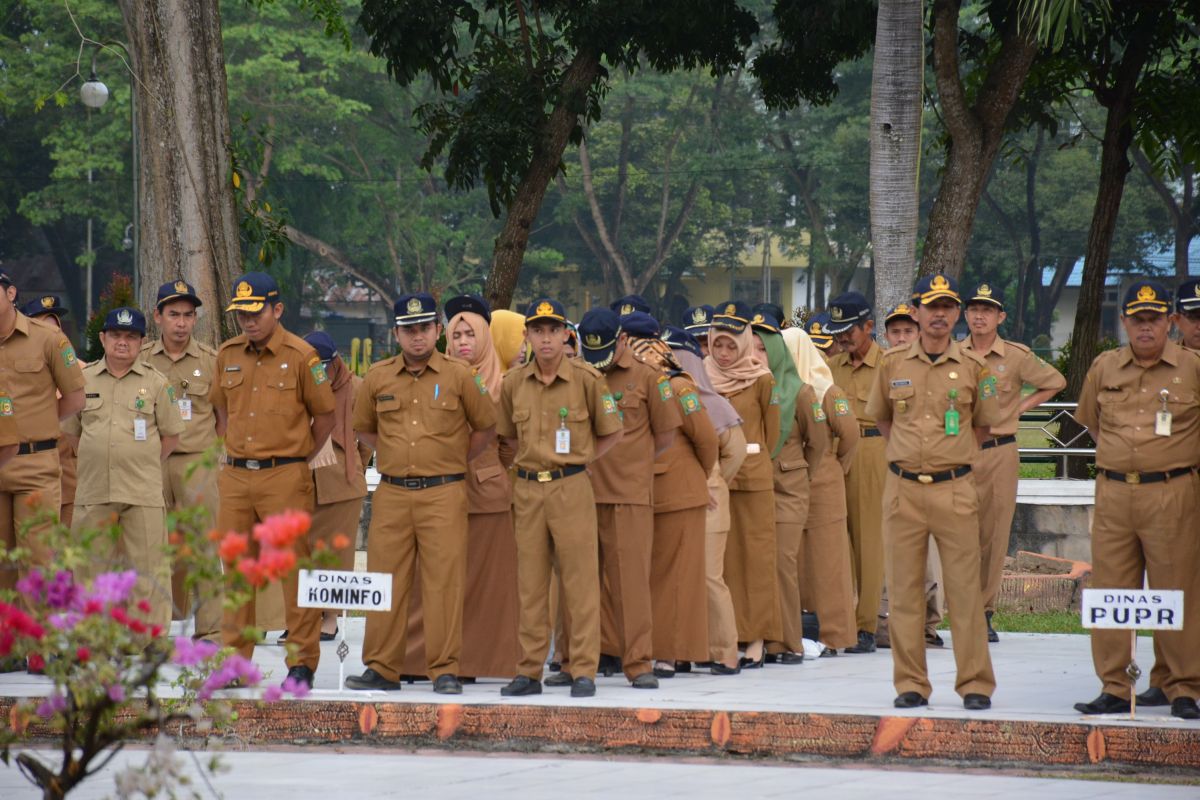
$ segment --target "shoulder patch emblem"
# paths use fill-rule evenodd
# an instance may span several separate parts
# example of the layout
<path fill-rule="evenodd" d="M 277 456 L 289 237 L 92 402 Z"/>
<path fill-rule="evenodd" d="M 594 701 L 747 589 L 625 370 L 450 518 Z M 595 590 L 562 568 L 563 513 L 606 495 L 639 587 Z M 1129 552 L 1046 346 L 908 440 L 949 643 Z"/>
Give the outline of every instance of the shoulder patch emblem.
<path fill-rule="evenodd" d="M 616 404 L 611 393 L 606 393 L 601 396 L 603 411 L 606 414 L 617 414 L 617 409 Z"/>
<path fill-rule="evenodd" d="M 827 417 L 820 402 L 813 402 L 812 407 L 814 420 L 817 422 L 826 422 Z"/>
<path fill-rule="evenodd" d="M 659 378 L 658 387 L 660 398 L 664 402 L 672 399 L 674 395 L 671 388 L 668 377 L 664 375 Z"/>
<path fill-rule="evenodd" d="M 772 388 L 770 400 L 770 405 L 780 405 L 780 395 L 779 397 L 778 389 L 773 386 Z"/>
<path fill-rule="evenodd" d="M 69 367 L 74 366 L 77 362 L 76 354 L 72 346 L 68 340 L 64 338 L 60 344 L 61 356 L 64 362 L 65 366 Z"/>
<path fill-rule="evenodd" d="M 320 385 L 328 381 L 328 377 L 324 365 L 319 359 L 314 359 L 314 363 L 310 363 L 310 371 L 316 384 Z"/>
<path fill-rule="evenodd" d="M 476 371 L 473 377 L 475 383 L 479 390 L 480 394 L 486 395 L 488 391 L 487 387 L 483 379 L 483 376 Z"/>
<path fill-rule="evenodd" d="M 997 381 L 995 376 L 989 373 L 985 373 L 979 383 L 979 393 L 981 399 L 988 399 L 996 396 L 997 386 Z"/>
<path fill-rule="evenodd" d="M 0 417 L 10 417 L 14 415 L 13 402 L 10 396 L 6 395 L 2 395 L 0 398 Z"/>
<path fill-rule="evenodd" d="M 844 416 L 848 416 L 850 412 L 850 405 L 848 399 L 844 398 L 835 398 L 834 403 L 834 410 L 835 416 L 841 417 Z"/>
<path fill-rule="evenodd" d="M 685 416 L 700 410 L 703 408 L 702 404 L 696 392 L 692 391 L 682 395 L 679 399 Z"/>

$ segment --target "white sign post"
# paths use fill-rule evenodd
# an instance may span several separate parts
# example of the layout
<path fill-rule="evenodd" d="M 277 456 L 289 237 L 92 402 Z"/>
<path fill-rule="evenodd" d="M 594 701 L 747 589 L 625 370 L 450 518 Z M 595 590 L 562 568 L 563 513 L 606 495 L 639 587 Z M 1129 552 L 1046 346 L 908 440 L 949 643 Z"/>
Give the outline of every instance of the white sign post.
<path fill-rule="evenodd" d="M 1131 659 L 1126 671 L 1131 680 L 1130 717 L 1135 719 L 1136 707 L 1136 683 L 1142 672 L 1136 662 L 1137 630 L 1183 630 L 1184 591 L 1180 590 L 1084 589 L 1082 600 L 1082 625 L 1086 628 L 1130 630 Z"/>
<path fill-rule="evenodd" d="M 302 608 L 341 609 L 340 640 L 336 651 L 339 658 L 339 691 L 344 691 L 344 662 L 350 650 L 345 640 L 347 629 L 347 610 L 376 611 L 392 611 L 392 578 L 391 574 L 332 570 L 299 570 L 297 605 Z"/>

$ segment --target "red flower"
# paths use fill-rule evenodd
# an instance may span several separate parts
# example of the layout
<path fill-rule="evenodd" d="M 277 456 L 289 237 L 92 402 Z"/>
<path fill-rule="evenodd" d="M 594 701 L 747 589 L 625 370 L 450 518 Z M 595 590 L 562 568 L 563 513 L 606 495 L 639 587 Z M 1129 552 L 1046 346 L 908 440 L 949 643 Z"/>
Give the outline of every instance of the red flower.
<path fill-rule="evenodd" d="M 334 536 L 332 543 L 334 548 L 338 550 L 342 550 L 348 548 L 351 543 L 349 537 L 344 534 L 338 534 Z"/>
<path fill-rule="evenodd" d="M 39 653 L 31 653 L 28 657 L 28 668 L 30 672 L 39 672 L 45 669 L 45 659 Z"/>
<path fill-rule="evenodd" d="M 290 510 L 268 517 L 254 528 L 254 538 L 263 544 L 280 549 L 289 548 L 300 537 L 307 535 L 311 525 L 311 517 L 307 512 L 296 510 Z"/>
<path fill-rule="evenodd" d="M 148 632 L 148 626 L 143 621 L 136 619 L 130 619 L 126 624 L 130 631 L 136 634 L 144 634 Z"/>
<path fill-rule="evenodd" d="M 86 646 L 82 646 L 77 649 L 76 654 L 77 660 L 81 663 L 87 663 L 90 658 L 90 651 Z"/>
<path fill-rule="evenodd" d="M 160 637 L 163 631 L 163 626 L 160 624 L 156 624 L 150 628 L 150 632 L 151 636 L 155 638 Z"/>
<path fill-rule="evenodd" d="M 219 544 L 218 551 L 221 559 L 227 564 L 232 564 L 242 555 L 248 550 L 249 540 L 246 535 L 231 532 L 224 535 Z"/>
<path fill-rule="evenodd" d="M 238 564 L 237 569 L 252 586 L 258 587 L 266 584 L 266 578 L 259 564 L 253 559 L 247 558 L 241 560 Z"/>
<path fill-rule="evenodd" d="M 148 614 L 151 613 L 151 606 L 149 602 L 145 599 L 141 599 L 136 604 L 139 611 L 140 611 L 144 614 Z"/>

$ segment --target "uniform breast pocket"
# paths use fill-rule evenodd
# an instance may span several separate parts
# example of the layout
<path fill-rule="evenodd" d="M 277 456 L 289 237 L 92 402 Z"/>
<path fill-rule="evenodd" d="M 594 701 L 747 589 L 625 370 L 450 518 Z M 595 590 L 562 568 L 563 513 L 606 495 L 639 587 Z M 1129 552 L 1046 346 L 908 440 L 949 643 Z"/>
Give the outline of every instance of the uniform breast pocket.
<path fill-rule="evenodd" d="M 282 371 L 277 375 L 273 376 L 266 384 L 267 394 L 265 398 L 269 402 L 268 409 L 271 413 L 282 414 L 294 413 L 296 400 L 297 376 L 293 371 Z"/>
<path fill-rule="evenodd" d="M 529 409 L 514 409 L 512 416 L 513 424 L 516 429 L 518 437 L 523 440 L 529 439 L 531 435 L 530 424 L 531 413 Z"/>
<path fill-rule="evenodd" d="M 589 416 L 586 409 L 569 410 L 566 419 L 567 426 L 570 431 L 572 450 L 575 452 L 579 452 L 580 443 L 584 442 L 584 437 L 591 436 L 591 425 Z"/>
<path fill-rule="evenodd" d="M 428 422 L 430 432 L 435 435 L 451 435 L 462 425 L 466 423 L 461 410 L 460 399 L 456 396 L 443 396 L 431 402 Z"/>
<path fill-rule="evenodd" d="M 1127 390 L 1115 389 L 1108 389 L 1098 393 L 1097 400 L 1100 410 L 1101 422 L 1120 426 L 1119 416 L 1122 409 L 1129 401 L 1130 394 Z"/>
<path fill-rule="evenodd" d="M 185 393 L 191 399 L 201 398 L 207 398 L 209 394 L 211 385 L 208 380 L 190 379 L 181 383 L 180 390 L 177 394 L 177 399 L 182 398 Z"/>
<path fill-rule="evenodd" d="M 46 368 L 45 362 L 41 359 L 16 359 L 13 364 L 14 370 L 19 373 L 23 373 L 28 375 L 42 371 Z"/>
<path fill-rule="evenodd" d="M 225 372 L 221 379 L 221 385 L 223 389 L 227 391 L 235 389 L 243 384 L 244 380 L 244 374 L 239 370 L 234 372 Z"/>
<path fill-rule="evenodd" d="M 85 397 L 85 403 L 82 410 L 85 412 L 92 412 L 99 411 L 104 405 L 104 401 L 102 397 L 89 395 Z"/>
<path fill-rule="evenodd" d="M 908 386 L 891 386 L 889 389 L 888 398 L 892 406 L 894 415 L 901 415 L 905 414 L 911 410 L 915 393 L 915 388 L 910 385 Z"/>

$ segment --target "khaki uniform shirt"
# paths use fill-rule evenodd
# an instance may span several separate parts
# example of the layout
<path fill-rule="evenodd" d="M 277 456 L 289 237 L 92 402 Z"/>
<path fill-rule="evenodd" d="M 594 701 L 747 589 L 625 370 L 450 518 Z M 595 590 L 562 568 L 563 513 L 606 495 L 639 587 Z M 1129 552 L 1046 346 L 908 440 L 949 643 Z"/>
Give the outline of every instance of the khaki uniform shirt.
<path fill-rule="evenodd" d="M 230 457 L 253 459 L 308 457 L 314 448 L 310 424 L 313 416 L 334 412 L 334 400 L 324 368 L 312 345 L 278 325 L 260 352 L 256 350 L 244 334 L 230 339 L 220 347 L 217 357 L 217 378 L 210 392 L 210 400 L 214 408 L 227 410 L 228 415 L 225 446 Z"/>
<path fill-rule="evenodd" d="M 843 352 L 834 355 L 829 361 L 834 383 L 841 388 L 850 402 L 855 416 L 860 424 L 865 427 L 875 427 L 876 419 L 868 409 L 868 402 L 877 379 L 877 371 L 884 353 L 877 343 L 873 341 L 862 363 L 856 366 L 851 364 L 849 353 Z"/>
<path fill-rule="evenodd" d="M 679 407 L 667 375 L 636 359 L 631 347 L 626 347 L 622 355 L 604 375 L 624 427 L 624 433 L 620 441 L 592 466 L 590 477 L 597 503 L 648 505 L 652 503 L 655 455 L 654 436 L 676 429 L 681 425 Z"/>
<path fill-rule="evenodd" d="M 622 430 L 623 426 L 604 376 L 581 359 L 562 357 L 554 378 L 548 386 L 539 377 L 536 359 L 507 372 L 502 385 L 497 430 L 499 437 L 519 439 L 513 463 L 527 471 L 553 470 L 566 466 L 583 466 L 594 460 L 596 439 Z M 570 432 L 570 453 L 556 453 L 556 431 L 563 423 Z"/>
<path fill-rule="evenodd" d="M 116 378 L 108 371 L 106 359 L 102 359 L 85 367 L 85 405 L 80 413 L 64 422 L 62 429 L 79 438 L 76 504 L 81 506 L 109 503 L 121 503 L 140 506 L 164 507 L 160 437 L 179 436 L 185 428 L 167 377 L 143 362 L 135 361 L 126 375 Z M 137 419 L 145 423 L 145 439 L 140 440 L 136 437 Z"/>
<path fill-rule="evenodd" d="M 1019 410 L 1024 385 L 1028 384 L 1036 390 L 1048 390 L 1059 391 L 1066 386 L 1066 379 L 1052 366 L 1036 355 L 1026 345 L 997 338 L 987 352 L 973 349 L 969 335 L 961 344 L 965 349 L 983 357 L 997 383 L 997 393 L 1003 421 L 991 427 L 990 436 L 997 437 L 1017 434 L 1019 423 Z"/>
<path fill-rule="evenodd" d="M 1077 420 L 1088 428 L 1096 442 L 1096 464 L 1100 468 L 1123 472 L 1153 472 L 1193 466 L 1200 462 L 1200 356 L 1168 341 L 1159 361 L 1149 367 L 1138 366 L 1129 346 L 1099 354 L 1089 369 L 1079 398 Z M 1167 409 L 1172 415 L 1170 436 L 1156 435 L 1156 414 L 1163 409 L 1162 390 L 1167 392 Z"/>
<path fill-rule="evenodd" d="M 656 514 L 707 506 L 709 497 L 706 478 L 717 461 L 719 448 L 718 436 L 700 399 L 699 392 L 686 372 L 670 377 L 671 390 L 679 406 L 681 424 L 672 444 L 654 463 L 654 506 Z"/>
<path fill-rule="evenodd" d="M 743 420 L 742 429 L 748 446 L 753 444 L 758 446 L 758 453 L 748 453 L 735 478 L 729 484 L 730 490 L 751 491 L 774 490 L 774 475 L 771 453 L 780 431 L 780 415 L 774 380 L 768 373 L 759 377 L 754 384 L 726 397 Z"/>
<path fill-rule="evenodd" d="M 217 350 L 192 338 L 179 359 L 175 360 L 167 353 L 161 340 L 148 341 L 142 347 L 141 358 L 167 377 L 171 384 L 184 421 L 184 430 L 175 453 L 181 454 L 202 453 L 217 443 L 215 413 L 209 397 L 216 372 Z M 190 419 L 186 418 L 183 412 L 190 405 Z"/>
<path fill-rule="evenodd" d="M 1002 415 L 997 396 L 996 380 L 981 357 L 952 341 L 936 363 L 932 362 L 917 339 L 910 346 L 887 351 L 877 372 L 878 377 L 866 412 L 879 421 L 893 423 L 886 449 L 887 460 L 908 471 L 927 473 L 943 471 L 972 463 L 979 449 L 972 427 L 986 428 L 1001 421 Z M 945 417 L 951 403 L 949 392 L 956 391 L 954 406 L 959 414 L 959 434 L 946 434 Z"/>
<path fill-rule="evenodd" d="M 827 390 L 822 402 L 830 429 L 830 452 L 834 454 L 839 462 L 844 473 L 848 473 L 861 436 L 857 421 L 853 414 L 849 400 L 838 386 L 832 384 Z"/>
<path fill-rule="evenodd" d="M 61 433 L 57 402 L 58 394 L 65 395 L 83 388 L 84 378 L 74 350 L 66 336 L 57 328 L 36 321 L 18 312 L 13 333 L 0 344 L 0 386 L 7 390 L 15 411 L 20 417 L 20 443 L 58 439 Z"/>
<path fill-rule="evenodd" d="M 794 413 L 794 422 L 788 438 L 776 458 L 783 472 L 806 467 L 815 467 L 828 448 L 829 444 L 829 434 L 827 422 L 827 415 L 821 403 L 817 402 L 815 393 L 811 385 L 806 384 L 799 390 Z"/>
<path fill-rule="evenodd" d="M 414 375 L 406 367 L 402 354 L 372 365 L 357 395 L 354 408 L 354 431 L 377 434 L 377 468 L 383 474 L 394 477 L 433 477 L 466 473 L 470 433 L 491 428 L 496 424 L 495 404 L 469 366 L 435 351 L 419 374 Z"/>

